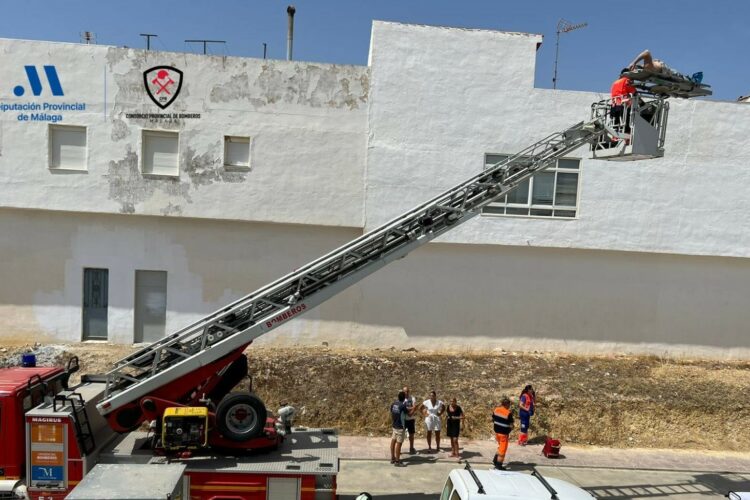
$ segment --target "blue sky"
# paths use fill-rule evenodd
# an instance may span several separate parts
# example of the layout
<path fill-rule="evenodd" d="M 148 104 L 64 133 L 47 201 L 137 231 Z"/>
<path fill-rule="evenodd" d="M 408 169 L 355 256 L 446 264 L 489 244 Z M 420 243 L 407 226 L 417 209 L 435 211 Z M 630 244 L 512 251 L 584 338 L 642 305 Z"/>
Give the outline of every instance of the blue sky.
<path fill-rule="evenodd" d="M 562 89 L 607 92 L 615 75 L 642 49 L 647 48 L 674 68 L 685 73 L 704 71 L 704 82 L 713 86 L 713 99 L 734 100 L 739 96 L 750 94 L 750 2 L 745 0 L 662 0 L 647 2 L 623 2 L 543 0 L 369 0 L 295 0 L 291 1 L 263 0 L 127 0 L 0 0 L 2 8 L 2 37 L 77 42 L 83 30 L 94 31 L 100 44 L 136 47 L 146 46 L 138 33 L 156 33 L 160 37 L 152 42 L 152 49 L 199 52 L 203 48 L 197 44 L 185 44 L 184 39 L 223 39 L 227 46 L 208 47 L 210 52 L 238 56 L 262 57 L 262 44 L 267 42 L 269 58 L 286 58 L 286 6 L 293 2 L 297 9 L 295 20 L 295 60 L 366 65 L 371 22 L 375 19 L 414 23 L 528 32 L 543 34 L 545 38 L 537 59 L 537 86 L 551 88 L 555 50 L 555 33 L 558 20 L 564 18 L 574 23 L 588 22 L 587 28 L 561 35 L 558 87 Z"/>

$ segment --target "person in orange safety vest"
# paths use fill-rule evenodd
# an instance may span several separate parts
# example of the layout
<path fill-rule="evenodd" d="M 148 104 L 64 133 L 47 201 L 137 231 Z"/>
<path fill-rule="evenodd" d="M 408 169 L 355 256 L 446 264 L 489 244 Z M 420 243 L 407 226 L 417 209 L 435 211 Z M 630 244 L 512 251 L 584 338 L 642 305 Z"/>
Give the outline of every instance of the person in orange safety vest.
<path fill-rule="evenodd" d="M 624 75 L 630 69 L 626 68 L 621 69 L 620 77 L 611 85 L 611 97 L 613 106 L 630 103 L 630 96 L 636 94 L 637 90 L 630 78 Z"/>
<path fill-rule="evenodd" d="M 493 412 L 493 423 L 497 444 L 498 444 L 497 451 L 493 459 L 493 463 L 496 469 L 504 470 L 503 464 L 508 446 L 508 438 L 514 424 L 513 414 L 510 408 L 510 400 L 504 396 L 500 406 L 496 407 Z"/>
<path fill-rule="evenodd" d="M 518 444 L 522 446 L 526 445 L 528 441 L 528 431 L 530 423 L 530 418 L 534 415 L 535 407 L 535 392 L 531 384 L 525 386 L 519 398 L 519 408 L 520 430 Z"/>
<path fill-rule="evenodd" d="M 620 74 L 620 78 L 613 82 L 611 89 L 611 104 L 610 113 L 616 124 L 620 124 L 625 121 L 625 132 L 629 132 L 630 128 L 630 117 L 629 108 L 631 101 L 631 97 L 637 93 L 636 87 L 634 87 L 631 79 L 624 75 L 629 69 L 623 68 Z"/>

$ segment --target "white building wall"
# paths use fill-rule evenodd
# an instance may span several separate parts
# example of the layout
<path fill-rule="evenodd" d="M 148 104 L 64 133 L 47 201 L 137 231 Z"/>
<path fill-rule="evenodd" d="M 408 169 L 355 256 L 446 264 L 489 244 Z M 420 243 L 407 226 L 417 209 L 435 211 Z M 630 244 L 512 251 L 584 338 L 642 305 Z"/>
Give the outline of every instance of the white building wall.
<path fill-rule="evenodd" d="M 539 140 L 589 117 L 591 103 L 609 95 L 533 88 L 535 52 L 540 36 L 377 22 L 373 25 L 372 70 L 366 201 L 366 229 L 370 229 L 411 207 L 416 200 L 425 200 L 482 170 L 485 153 L 514 153 Z M 750 141 L 745 140 L 750 130 L 750 107 L 737 103 L 672 99 L 664 158 L 646 161 L 615 163 L 588 159 L 588 150 L 579 150 L 574 156 L 582 157 L 578 219 L 560 220 L 482 216 L 442 237 L 442 242 L 573 248 L 744 257 L 750 256 L 750 198 L 745 191 L 750 182 Z"/>
<path fill-rule="evenodd" d="M 0 313 L 2 320 L 2 338 L 26 339 L 82 340 L 83 268 L 103 268 L 109 271 L 108 339 L 115 342 L 130 343 L 134 337 L 135 270 L 167 271 L 167 332 L 174 331 L 226 305 L 358 235 L 358 229 L 194 219 L 54 212 L 33 210 L 1 209 L 0 215 L 0 254 L 3 264 L 0 268 Z M 341 322 L 351 321 L 352 294 L 344 293 L 308 314 L 305 319 L 286 324 L 280 332 L 291 341 L 303 335 L 309 340 L 338 331 Z"/>
<path fill-rule="evenodd" d="M 171 53 L 86 45 L 0 39 L 0 64 L 5 84 L 0 91 L 0 104 L 85 103 L 86 110 L 62 112 L 62 124 L 87 126 L 88 160 L 87 171 L 48 171 L 48 121 L 18 121 L 19 111 L 0 112 L 0 186 L 0 206 L 7 207 L 106 213 L 121 213 L 362 227 L 362 200 L 369 83 L 369 69 L 361 67 Z M 179 178 L 148 177 L 141 174 L 142 129 L 179 131 Z M 143 71 L 158 65 L 170 65 L 184 72 L 182 87 L 174 103 L 163 111 L 146 96 Z M 250 136 L 253 140 L 249 171 L 233 171 L 223 167 L 224 136 Z M 65 96 L 53 96 L 41 67 L 54 64 Z M 200 119 L 155 120 L 127 117 L 126 114 L 200 114 Z M 28 64 L 36 67 L 43 87 L 41 95 L 33 96 L 24 68 Z M 11 91 L 19 83 L 27 89 L 20 98 Z"/>
<path fill-rule="evenodd" d="M 369 68 L 175 54 L 38 42 L 0 41 L 0 63 L 11 72 L 11 82 L 24 81 L 24 64 L 56 64 L 68 100 L 90 99 L 93 105 L 67 122 L 88 126 L 88 173 L 49 172 L 46 167 L 46 123 L 17 123 L 12 113 L 0 113 L 0 295 L 3 334 L 78 340 L 81 335 L 82 272 L 86 266 L 110 269 L 109 338 L 119 342 L 133 341 L 134 270 L 167 270 L 167 331 L 179 328 L 349 240 L 483 169 L 484 153 L 511 153 L 587 117 L 590 103 L 606 95 L 532 88 L 538 36 L 376 22 L 373 26 Z M 746 319 L 750 280 L 747 180 L 749 108 L 740 104 L 702 101 L 673 101 L 665 159 L 627 163 L 595 162 L 582 150 L 578 216 L 572 220 L 481 216 L 369 278 L 329 302 L 259 340 L 273 343 L 324 342 L 468 349 L 494 347 L 572 351 L 637 352 L 750 358 Z M 184 68 L 187 87 L 173 106 L 179 112 L 200 112 L 202 118 L 158 125 L 123 116 L 128 112 L 157 112 L 143 94 L 142 71 L 162 63 Z M 180 131 L 180 179 L 149 178 L 140 174 L 141 128 L 160 128 Z M 223 135 L 252 135 L 251 169 L 232 173 L 222 167 Z M 5 89 L 0 103 L 21 102 Z M 97 67 L 108 91 L 92 82 Z"/>

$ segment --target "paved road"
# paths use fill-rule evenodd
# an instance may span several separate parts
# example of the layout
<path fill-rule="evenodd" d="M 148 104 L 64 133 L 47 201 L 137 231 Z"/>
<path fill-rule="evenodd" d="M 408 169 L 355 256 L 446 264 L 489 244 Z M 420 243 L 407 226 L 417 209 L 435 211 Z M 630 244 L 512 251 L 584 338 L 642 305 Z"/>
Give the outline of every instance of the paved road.
<path fill-rule="evenodd" d="M 538 438 L 534 443 L 522 448 L 511 443 L 508 452 L 509 460 L 541 466 L 571 466 L 592 468 L 619 469 L 686 470 L 701 471 L 750 473 L 750 453 L 732 452 L 657 449 L 617 449 L 593 447 L 579 447 L 563 444 L 562 455 L 559 459 L 547 459 L 541 455 L 542 446 Z M 379 460 L 389 458 L 390 438 L 370 437 L 339 436 L 339 450 L 341 459 L 360 459 Z M 492 440 L 462 440 L 462 458 L 478 463 L 490 463 L 496 450 L 496 442 Z M 404 455 L 407 460 L 416 459 L 432 461 L 451 461 L 445 448 L 438 454 L 429 455 L 421 454 L 416 456 Z M 424 453 L 424 439 L 417 441 L 417 449 Z"/>
<path fill-rule="evenodd" d="M 544 475 L 565 480 L 584 488 L 598 498 L 609 500 L 640 499 L 658 499 L 703 500 L 711 498 L 720 498 L 729 490 L 750 491 L 750 473 L 684 471 L 538 465 L 537 469 Z M 360 492 L 367 491 L 375 496 L 375 500 L 437 500 L 448 471 L 461 465 L 427 456 L 408 457 L 408 466 L 403 468 L 392 467 L 386 460 L 342 460 L 338 483 L 341 500 L 351 500 Z M 510 463 L 511 469 L 522 471 L 528 469 L 526 465 Z M 475 467 L 489 467 L 485 464 L 476 463 Z"/>

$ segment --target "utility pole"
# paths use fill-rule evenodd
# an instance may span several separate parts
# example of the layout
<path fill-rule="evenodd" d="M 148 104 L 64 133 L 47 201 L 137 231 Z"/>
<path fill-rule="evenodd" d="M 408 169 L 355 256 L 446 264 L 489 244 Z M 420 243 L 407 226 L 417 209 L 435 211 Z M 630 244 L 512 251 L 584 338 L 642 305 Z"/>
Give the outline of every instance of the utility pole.
<path fill-rule="evenodd" d="M 139 35 L 146 38 L 146 50 L 150 50 L 150 41 L 152 37 L 158 37 L 158 35 L 154 34 L 142 33 Z"/>
<path fill-rule="evenodd" d="M 207 44 L 210 43 L 219 43 L 224 44 L 227 42 L 223 40 L 216 40 L 196 39 L 185 40 L 186 44 L 187 43 L 195 42 L 204 44 L 203 45 L 203 54 L 206 55 L 207 53 Z"/>
<path fill-rule="evenodd" d="M 556 50 L 554 70 L 553 83 L 553 89 L 556 89 L 557 77 L 558 58 L 559 54 L 559 48 L 560 34 L 565 33 L 586 27 L 588 23 L 586 22 L 577 24 L 573 24 L 568 21 L 564 19 L 560 19 L 557 25 L 556 38 Z"/>

